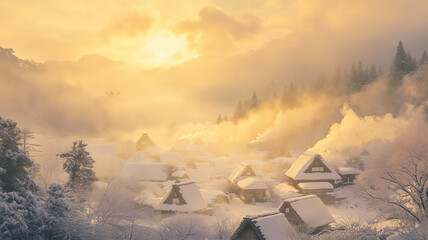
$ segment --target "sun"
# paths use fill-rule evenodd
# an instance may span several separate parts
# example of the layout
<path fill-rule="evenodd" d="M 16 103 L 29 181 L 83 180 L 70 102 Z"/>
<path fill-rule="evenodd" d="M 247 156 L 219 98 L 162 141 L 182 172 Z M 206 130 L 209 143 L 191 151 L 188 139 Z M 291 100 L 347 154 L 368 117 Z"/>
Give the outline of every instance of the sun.
<path fill-rule="evenodd" d="M 158 32 L 151 35 L 146 38 L 143 45 L 140 50 L 141 53 L 145 60 L 147 64 L 154 66 L 169 65 L 175 65 L 183 62 L 197 56 L 197 54 L 188 50 L 187 42 L 184 37 L 177 36 L 170 31 L 164 30 L 165 31 Z"/>
<path fill-rule="evenodd" d="M 147 69 L 151 68 L 176 65 L 184 62 L 190 59 L 198 57 L 200 55 L 195 51 L 189 50 L 188 44 L 186 38 L 182 36 L 178 36 L 168 29 L 151 31 L 148 35 L 140 36 L 133 38 L 114 37 L 110 39 L 109 43 L 99 46 L 96 50 L 97 53 L 104 55 L 114 60 L 124 61 L 133 64 L 140 66 Z"/>

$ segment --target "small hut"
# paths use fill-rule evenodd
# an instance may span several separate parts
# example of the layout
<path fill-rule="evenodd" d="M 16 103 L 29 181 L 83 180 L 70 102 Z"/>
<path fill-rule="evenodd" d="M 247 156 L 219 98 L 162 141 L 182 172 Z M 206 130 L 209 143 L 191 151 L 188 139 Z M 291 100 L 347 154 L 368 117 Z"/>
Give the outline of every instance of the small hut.
<path fill-rule="evenodd" d="M 321 199 L 314 195 L 307 195 L 293 198 L 285 199 L 278 208 L 277 211 L 284 213 L 285 216 L 290 223 L 303 229 L 308 230 L 312 233 L 316 233 L 325 228 L 331 223 L 334 222 L 334 219 L 329 212 L 324 204 Z"/>
<path fill-rule="evenodd" d="M 172 187 L 156 207 L 157 210 L 165 211 L 180 212 L 194 212 L 206 208 L 207 204 L 201 194 L 197 185 L 193 182 L 188 182 L 184 183 L 177 183 L 172 185 Z"/>
<path fill-rule="evenodd" d="M 255 171 L 253 169 L 250 164 L 245 162 L 241 162 L 235 169 L 229 177 L 229 181 L 234 184 L 243 179 L 247 177 L 255 177 L 256 175 Z"/>
<path fill-rule="evenodd" d="M 356 179 L 356 178 L 361 172 L 360 170 L 352 167 L 341 167 L 343 168 L 338 168 L 337 171 L 341 177 L 344 185 L 354 184 L 354 182 Z"/>
<path fill-rule="evenodd" d="M 240 197 L 243 202 L 255 204 L 257 202 L 264 202 L 266 199 L 266 193 L 267 187 L 265 183 L 259 179 L 253 177 L 249 177 L 242 180 L 237 183 L 237 184 L 240 189 Z"/>
<path fill-rule="evenodd" d="M 297 234 L 285 217 L 283 213 L 275 212 L 260 215 L 252 216 L 248 216 L 244 217 L 242 221 L 231 237 L 232 240 L 268 240 L 291 239 L 295 239 Z"/>

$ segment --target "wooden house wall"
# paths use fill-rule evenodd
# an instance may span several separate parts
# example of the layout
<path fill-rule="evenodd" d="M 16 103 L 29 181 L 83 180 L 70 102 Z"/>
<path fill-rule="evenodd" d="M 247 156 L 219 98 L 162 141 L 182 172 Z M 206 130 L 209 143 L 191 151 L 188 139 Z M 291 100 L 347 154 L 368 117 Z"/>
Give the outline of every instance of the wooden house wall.
<path fill-rule="evenodd" d="M 252 202 L 252 198 L 256 198 L 256 202 L 262 202 L 266 199 L 264 199 L 266 196 L 266 190 L 264 189 L 248 189 L 250 190 L 241 189 L 241 193 L 240 196 L 243 201 L 248 202 Z"/>
<path fill-rule="evenodd" d="M 341 177 L 344 184 L 349 183 L 353 183 L 356 178 L 357 175 L 355 174 L 340 174 Z"/>
<path fill-rule="evenodd" d="M 284 202 L 278 210 L 285 215 L 285 216 L 290 223 L 297 226 L 300 225 L 304 224 L 304 223 L 295 210 L 292 208 L 290 203 L 286 202 Z M 289 212 L 287 214 L 286 209 L 287 208 L 289 208 Z"/>
<path fill-rule="evenodd" d="M 173 199 L 174 198 L 178 198 L 179 200 L 179 201 L 178 205 L 182 205 L 187 204 L 179 190 L 178 187 L 173 186 L 173 187 L 168 197 L 165 199 L 164 204 L 174 204 Z"/>
<path fill-rule="evenodd" d="M 255 231 L 250 225 L 248 222 L 243 229 L 236 235 L 237 236 L 231 239 L 236 240 L 262 240 L 257 235 Z"/>

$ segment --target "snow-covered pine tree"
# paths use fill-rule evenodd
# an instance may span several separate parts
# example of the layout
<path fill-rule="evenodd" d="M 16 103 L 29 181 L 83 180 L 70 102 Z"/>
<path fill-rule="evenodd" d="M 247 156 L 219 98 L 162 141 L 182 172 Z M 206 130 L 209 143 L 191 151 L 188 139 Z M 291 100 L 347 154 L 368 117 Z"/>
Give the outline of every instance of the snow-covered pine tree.
<path fill-rule="evenodd" d="M 20 142 L 21 138 L 20 133 L 21 132 L 16 123 L 11 120 L 5 120 L 0 117 L 0 188 L 5 192 L 17 191 L 23 187 L 28 187 L 33 185 L 31 178 L 26 170 L 32 166 L 33 162 L 26 154 L 24 150 L 20 148 Z"/>
<path fill-rule="evenodd" d="M 44 218 L 44 226 L 41 230 L 44 239 L 66 239 L 67 233 L 64 229 L 64 227 L 67 223 L 67 214 L 71 208 L 70 202 L 65 198 L 65 188 L 60 184 L 54 183 L 50 185 L 50 186 L 47 192 L 48 196 L 46 203 L 46 214 Z"/>
<path fill-rule="evenodd" d="M 37 196 L 33 194 L 38 188 L 29 174 L 27 169 L 32 166 L 32 160 L 26 154 L 24 150 L 20 148 L 20 130 L 15 122 L 11 120 L 5 120 L 0 117 L 0 239 L 39 239 L 38 230 L 42 223 L 41 216 L 43 211 L 40 207 L 40 202 Z"/>
<path fill-rule="evenodd" d="M 401 41 L 399 41 L 399 46 L 398 44 L 397 49 L 393 64 L 392 65 L 390 75 L 390 88 L 396 88 L 400 86 L 402 82 L 402 78 L 407 74 L 412 72 L 416 70 L 416 62 L 411 56 L 409 52 L 406 53 L 403 45 Z"/>
<path fill-rule="evenodd" d="M 94 161 L 90 155 L 90 153 L 86 151 L 86 144 L 80 140 L 74 142 L 71 150 L 65 153 L 60 154 L 59 156 L 64 159 L 63 169 L 69 174 L 69 178 L 66 186 L 71 188 L 74 192 L 86 191 L 91 189 L 94 182 L 98 180 L 93 169 Z"/>
<path fill-rule="evenodd" d="M 419 66 L 424 65 L 422 64 L 428 63 L 428 55 L 426 50 L 425 49 L 419 61 Z"/>
<path fill-rule="evenodd" d="M 34 155 L 30 153 L 40 152 L 37 148 L 41 146 L 42 145 L 34 143 L 31 141 L 35 139 L 34 132 L 26 128 L 24 128 L 21 132 L 22 146 L 23 150 L 27 153 L 28 156 L 33 157 L 34 157 Z"/>
<path fill-rule="evenodd" d="M 376 68 L 375 64 L 372 64 L 368 74 L 368 81 L 369 83 L 373 81 L 377 78 L 378 74 L 377 76 Z"/>

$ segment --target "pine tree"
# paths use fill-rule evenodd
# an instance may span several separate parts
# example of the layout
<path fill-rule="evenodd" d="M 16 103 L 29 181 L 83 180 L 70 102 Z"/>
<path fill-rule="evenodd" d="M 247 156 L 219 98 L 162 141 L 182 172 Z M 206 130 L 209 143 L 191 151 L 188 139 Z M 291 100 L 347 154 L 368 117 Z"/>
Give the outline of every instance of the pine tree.
<path fill-rule="evenodd" d="M 400 41 L 398 47 L 397 45 L 397 49 L 393 64 L 391 68 L 390 84 L 390 88 L 395 88 L 400 86 L 402 82 L 402 78 L 407 74 L 410 73 L 416 69 L 416 64 L 410 54 L 405 52 L 404 47 L 401 41 Z"/>
<path fill-rule="evenodd" d="M 258 104 L 258 99 L 255 91 L 254 90 L 250 103 L 250 109 L 255 108 L 257 107 L 259 103 Z"/>
<path fill-rule="evenodd" d="M 240 99 L 237 106 L 236 106 L 234 114 L 232 119 L 235 124 L 239 119 L 240 119 L 245 116 L 245 110 L 241 100 Z"/>
<path fill-rule="evenodd" d="M 21 147 L 21 132 L 16 123 L 11 120 L 3 120 L 0 116 L 0 239 L 39 239 L 38 230 L 41 225 L 41 216 L 43 213 L 43 208 L 40 208 L 40 202 L 34 193 L 38 190 L 37 186 L 27 171 L 33 164 L 32 160 L 28 157 L 26 153 Z"/>
<path fill-rule="evenodd" d="M 50 186 L 47 192 L 48 196 L 46 203 L 46 210 L 47 214 L 44 218 L 44 227 L 41 229 L 44 239 L 64 239 L 67 234 L 64 228 L 66 224 L 68 212 L 71 210 L 71 205 L 69 201 L 65 197 L 65 190 L 63 186 L 54 182 Z"/>
<path fill-rule="evenodd" d="M 422 55 L 420 60 L 419 61 L 419 66 L 420 66 L 428 62 L 428 55 L 426 50 L 425 49 Z"/>
<path fill-rule="evenodd" d="M 378 76 L 376 71 L 376 67 L 373 63 L 368 73 L 368 81 L 369 83 L 375 80 L 377 77 Z"/>
<path fill-rule="evenodd" d="M 34 133 L 34 132 L 26 128 L 24 128 L 21 132 L 22 146 L 23 150 L 27 153 L 28 156 L 31 156 L 30 152 L 38 152 L 40 151 L 36 148 L 41 146 L 40 144 L 36 144 L 31 141 L 35 138 Z"/>
<path fill-rule="evenodd" d="M 217 124 L 220 124 L 223 120 L 220 114 L 219 114 L 216 121 Z"/>
<path fill-rule="evenodd" d="M 350 74 L 350 78 L 348 84 L 347 90 L 348 93 L 352 93 L 356 91 L 359 79 L 358 78 L 358 72 L 355 63 L 353 63 L 351 69 Z"/>
<path fill-rule="evenodd" d="M 45 211 L 37 197 L 29 191 L 23 190 L 21 189 L 20 191 L 0 192 L 0 239 L 8 240 L 19 239 L 42 239 L 39 235 L 39 230 L 42 226 L 42 217 Z"/>
<path fill-rule="evenodd" d="M 415 71 L 417 68 L 417 62 L 411 55 L 409 51 L 406 53 L 407 69 L 408 73 Z"/>
<path fill-rule="evenodd" d="M 74 142 L 71 150 L 65 153 L 58 155 L 65 160 L 63 167 L 65 171 L 69 174 L 69 179 L 66 186 L 77 192 L 82 191 L 90 190 L 94 182 L 98 180 L 93 169 L 94 161 L 90 155 L 86 150 L 87 143 L 86 145 L 80 140 Z"/>
<path fill-rule="evenodd" d="M 356 87 L 355 91 L 361 91 L 362 87 L 366 84 L 366 73 L 363 69 L 362 63 L 360 60 L 358 64 L 357 77 Z"/>
<path fill-rule="evenodd" d="M 20 148 L 21 146 L 21 132 L 16 123 L 11 120 L 3 120 L 0 116 L 0 188 L 5 192 L 19 191 L 22 188 L 30 188 L 34 183 L 28 173 L 28 169 L 33 165 L 33 161 L 29 158 L 24 150 Z"/>

